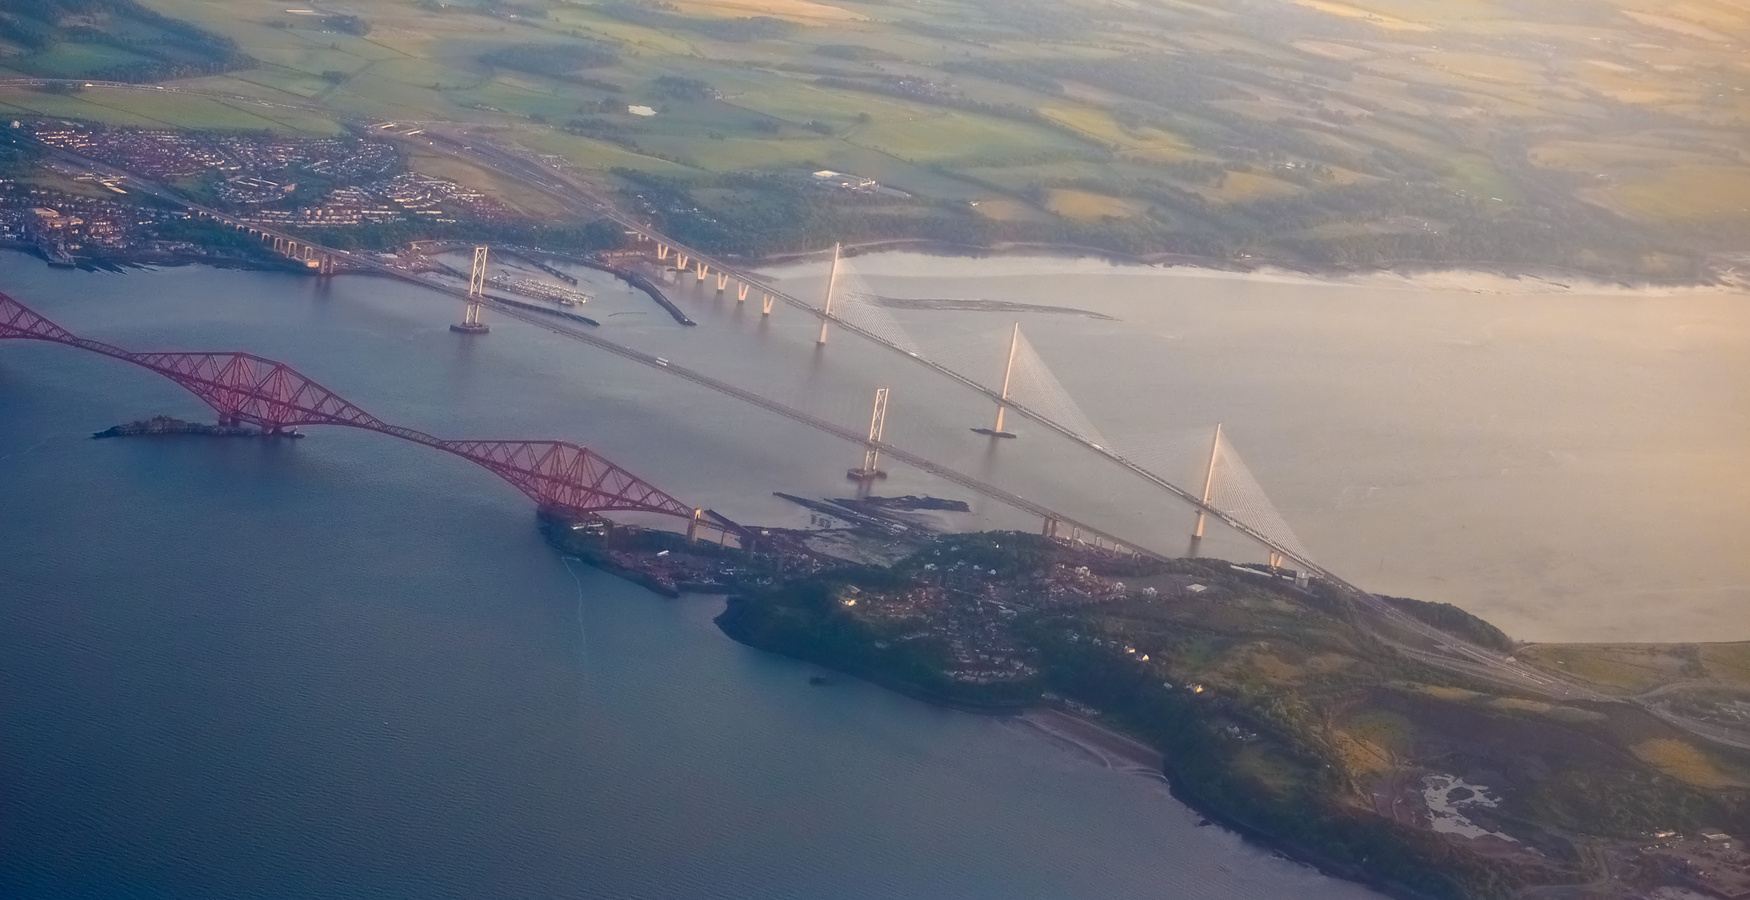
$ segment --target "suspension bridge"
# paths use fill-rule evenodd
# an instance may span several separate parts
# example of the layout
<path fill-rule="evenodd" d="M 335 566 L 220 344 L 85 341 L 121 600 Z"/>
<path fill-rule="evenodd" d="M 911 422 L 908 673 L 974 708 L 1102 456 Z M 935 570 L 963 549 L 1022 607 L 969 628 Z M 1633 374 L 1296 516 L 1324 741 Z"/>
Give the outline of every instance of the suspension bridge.
<path fill-rule="evenodd" d="M 824 300 L 817 306 L 727 262 L 680 243 L 595 197 L 567 174 L 479 138 L 464 144 L 451 137 L 437 138 L 458 155 L 480 162 L 566 203 L 582 200 L 589 209 L 621 226 L 637 245 L 648 247 L 652 263 L 703 284 L 714 280 L 718 295 L 733 290 L 738 304 L 747 301 L 753 293 L 759 294 L 762 315 L 770 315 L 779 301 L 822 321 L 817 344 L 826 344 L 831 325 L 873 342 L 993 400 L 1000 410 L 1013 412 L 1071 440 L 1195 508 L 1200 524 L 1205 516 L 1213 517 L 1269 550 L 1272 564 L 1292 561 L 1307 573 L 1362 595 L 1367 594 L 1316 563 L 1252 478 L 1230 444 L 1217 435 L 1209 457 L 1210 486 L 1196 493 L 1160 475 L 1104 442 L 1087 418 L 1068 414 L 1079 409 L 1072 404 L 1038 408 L 1026 401 L 1027 392 L 995 388 L 925 354 L 869 291 L 852 288 L 840 294 L 838 287 L 844 267 L 836 245 Z M 1037 397 L 1065 396 L 1041 359 L 1028 366 L 1043 387 Z M 1211 501 L 1225 497 L 1245 502 L 1225 509 Z M 873 447 L 878 443 L 872 435 L 861 442 Z M 843 272 L 846 281 L 855 281 L 854 273 Z"/>

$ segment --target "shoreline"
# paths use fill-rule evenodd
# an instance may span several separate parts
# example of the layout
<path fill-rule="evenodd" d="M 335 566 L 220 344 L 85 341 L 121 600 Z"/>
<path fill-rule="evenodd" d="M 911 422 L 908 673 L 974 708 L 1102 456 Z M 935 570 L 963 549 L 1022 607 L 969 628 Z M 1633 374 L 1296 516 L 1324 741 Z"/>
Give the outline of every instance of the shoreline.
<path fill-rule="evenodd" d="M 999 259 L 1038 259 L 1064 263 L 1097 262 L 1107 267 L 1151 268 L 1156 275 L 1257 280 L 1284 283 L 1501 294 L 1587 294 L 1641 296 L 1667 296 L 1679 294 L 1750 295 L 1750 277 L 1719 274 L 1709 281 L 1628 282 L 1589 272 L 1552 267 L 1519 269 L 1483 262 L 1464 264 L 1406 260 L 1384 267 L 1362 268 L 1308 265 L 1297 261 L 1263 258 L 1241 261 L 1168 253 L 1134 255 L 1079 245 L 1024 243 L 1020 242 L 981 246 L 922 239 L 895 239 L 843 245 L 847 258 L 905 254 L 944 260 L 975 262 Z M 745 262 L 758 270 L 785 269 L 814 264 L 831 256 L 828 249 L 772 254 Z"/>
<path fill-rule="evenodd" d="M 722 612 L 713 620 L 721 633 L 744 646 L 852 678 L 935 707 L 1011 720 L 1061 749 L 1071 749 L 1092 763 L 1123 774 L 1143 776 L 1166 786 L 1170 796 L 1200 818 L 1199 825 L 1214 825 L 1233 833 L 1255 847 L 1314 870 L 1327 877 L 1358 884 L 1397 900 L 1429 900 L 1429 896 L 1375 877 L 1365 871 L 1345 866 L 1220 812 L 1188 787 L 1168 756 L 1108 724 L 1053 706 L 1039 705 L 1006 707 L 984 706 L 957 701 L 882 674 L 822 658 L 815 658 L 761 645 L 725 626 Z M 681 596 L 722 597 L 728 610 L 729 597 L 718 594 L 700 594 L 682 590 Z"/>
<path fill-rule="evenodd" d="M 848 259 L 911 256 L 976 265 L 994 260 L 1029 260 L 1058 264 L 1009 274 L 1074 275 L 1073 266 L 1084 264 L 1090 274 L 1122 267 L 1141 269 L 1136 276 L 1203 278 L 1333 287 L 1506 295 L 1546 296 L 1553 295 L 1647 297 L 1710 295 L 1750 297 L 1750 276 L 1722 274 L 1710 281 L 1625 283 L 1592 273 L 1551 267 L 1519 270 L 1488 264 L 1457 265 L 1405 261 L 1393 266 L 1373 268 L 1315 267 L 1292 261 L 1261 258 L 1244 262 L 1166 253 L 1137 256 L 1082 245 L 1015 243 L 981 246 L 908 238 L 844 245 Z M 75 270 L 123 273 L 130 269 L 208 265 L 217 268 L 302 273 L 304 269 L 272 260 L 221 253 L 119 253 L 75 257 Z M 831 256 L 827 249 L 772 254 L 738 261 L 755 273 L 815 266 Z M 610 263 L 586 262 L 568 251 L 532 247 L 559 259 L 610 274 L 642 290 L 636 274 Z M 34 247 L 0 244 L 0 248 L 48 262 Z M 878 276 L 907 277 L 905 273 L 874 271 Z M 344 271 L 336 274 L 374 274 L 369 272 Z M 956 277 L 951 273 L 937 273 L 937 277 Z"/>

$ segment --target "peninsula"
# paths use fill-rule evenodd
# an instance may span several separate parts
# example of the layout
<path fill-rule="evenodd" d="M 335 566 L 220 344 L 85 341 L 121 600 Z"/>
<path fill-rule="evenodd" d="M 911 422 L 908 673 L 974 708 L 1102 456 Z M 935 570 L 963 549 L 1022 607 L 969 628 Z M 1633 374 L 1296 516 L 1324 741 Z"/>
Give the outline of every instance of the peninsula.
<path fill-rule="evenodd" d="M 573 528 L 549 520 L 545 529 L 557 547 L 674 593 L 684 585 L 729 595 L 717 625 L 736 640 L 956 708 L 1002 715 L 1046 708 L 1094 723 L 1159 751 L 1172 791 L 1204 816 L 1297 859 L 1403 898 L 1510 897 L 1544 887 L 1572 897 L 1626 897 L 1666 885 L 1732 898 L 1750 889 L 1750 645 L 1519 645 L 1487 623 L 1450 605 L 1388 598 L 1389 609 L 1443 632 L 1450 646 L 1513 655 L 1550 675 L 1548 692 L 1437 664 L 1402 643 L 1390 619 L 1331 587 L 1284 571 L 1211 559 L 1147 560 L 1022 533 L 910 534 L 888 563 L 850 562 L 820 552 L 822 533 L 764 530 L 752 551 L 687 543 L 677 536 L 623 529 Z"/>

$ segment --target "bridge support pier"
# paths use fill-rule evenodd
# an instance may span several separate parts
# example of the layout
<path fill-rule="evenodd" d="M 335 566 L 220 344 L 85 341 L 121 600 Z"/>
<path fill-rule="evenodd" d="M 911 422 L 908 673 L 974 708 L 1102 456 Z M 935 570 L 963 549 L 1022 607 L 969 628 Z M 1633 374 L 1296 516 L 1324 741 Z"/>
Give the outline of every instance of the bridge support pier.
<path fill-rule="evenodd" d="M 738 293 L 737 302 L 740 303 L 746 300 L 750 289 L 748 284 L 743 282 L 738 285 Z"/>
<path fill-rule="evenodd" d="M 768 316 L 772 313 L 774 301 L 774 297 L 768 293 L 763 293 L 762 308 L 762 316 Z"/>
<path fill-rule="evenodd" d="M 658 253 L 657 256 L 658 260 L 667 260 L 669 253 L 669 246 L 664 243 L 658 243 L 657 248 Z"/>
<path fill-rule="evenodd" d="M 703 524 L 703 513 L 702 509 L 695 509 L 688 523 L 686 534 L 686 539 L 689 544 L 696 543 L 700 526 Z"/>
<path fill-rule="evenodd" d="M 689 258 L 687 255 L 681 254 L 677 250 L 676 259 L 676 268 L 680 271 L 685 271 L 688 266 Z"/>
<path fill-rule="evenodd" d="M 717 293 L 723 293 L 726 289 L 728 284 L 729 278 L 728 274 L 724 272 L 719 272 L 717 282 Z"/>
<path fill-rule="evenodd" d="M 709 271 L 709 267 L 701 261 L 697 261 L 696 265 L 697 275 L 697 280 L 702 282 L 706 279 Z"/>
<path fill-rule="evenodd" d="M 1056 539 L 1058 536 L 1058 529 L 1061 524 L 1060 520 L 1053 517 L 1046 517 L 1043 521 L 1041 535 L 1048 539 Z"/>

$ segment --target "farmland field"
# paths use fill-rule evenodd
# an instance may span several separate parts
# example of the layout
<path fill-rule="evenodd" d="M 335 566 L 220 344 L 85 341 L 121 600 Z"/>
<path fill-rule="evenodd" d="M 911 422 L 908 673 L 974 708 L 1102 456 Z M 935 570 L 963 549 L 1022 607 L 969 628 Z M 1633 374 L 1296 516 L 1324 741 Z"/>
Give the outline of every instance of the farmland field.
<path fill-rule="evenodd" d="M 343 122 L 403 121 L 467 130 L 503 145 L 559 156 L 603 190 L 637 193 L 641 177 L 664 177 L 722 223 L 718 249 L 789 251 L 837 239 L 916 236 L 966 241 L 1058 240 L 1126 251 L 1274 258 L 1312 266 L 1372 267 L 1404 262 L 1574 267 L 1610 277 L 1700 279 L 1714 254 L 1738 252 L 1750 237 L 1750 72 L 1743 62 L 1750 12 L 1733 0 L 1702 0 L 1673 7 L 1633 0 L 1562 6 L 1411 0 L 1251 0 L 1214 7 L 1189 4 L 1128 5 L 1109 0 L 965 0 L 917 5 L 803 0 L 688 0 L 676 4 L 559 0 L 497 5 L 480 0 L 362 0 L 346 7 L 357 23 L 346 27 L 263 0 L 144 0 L 151 11 L 198 25 L 252 62 L 170 84 L 209 95 L 137 102 L 94 89 L 74 98 L 4 87 L 0 110 L 137 124 L 322 131 Z M 824 168 L 861 175 L 909 194 L 909 208 L 879 224 L 855 218 L 808 194 L 807 173 Z M 749 176 L 784 181 L 819 234 L 776 233 L 724 201 Z M 124 42 L 7 49 L 0 66 L 71 75 L 124 60 Z"/>

